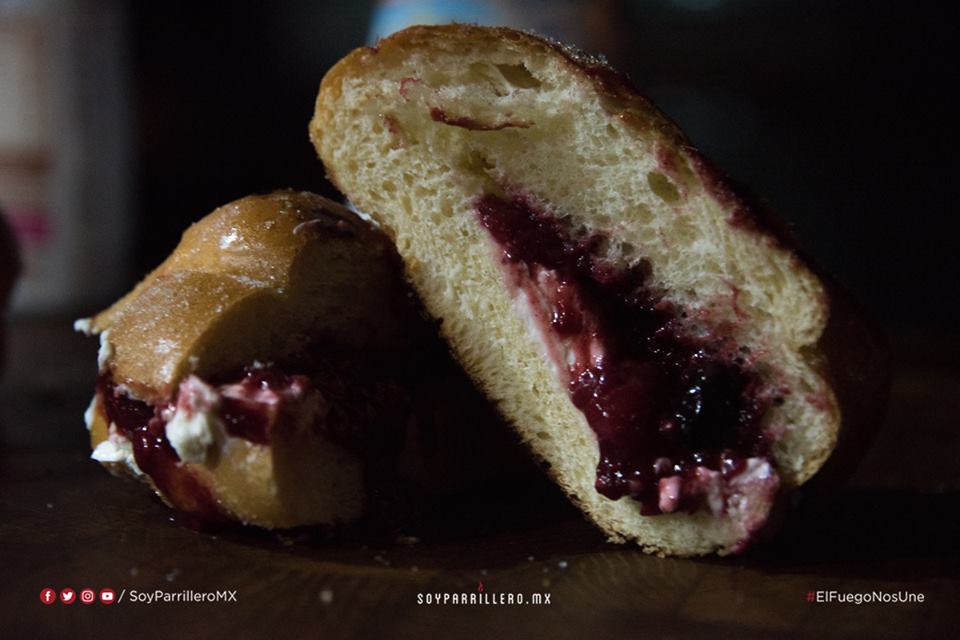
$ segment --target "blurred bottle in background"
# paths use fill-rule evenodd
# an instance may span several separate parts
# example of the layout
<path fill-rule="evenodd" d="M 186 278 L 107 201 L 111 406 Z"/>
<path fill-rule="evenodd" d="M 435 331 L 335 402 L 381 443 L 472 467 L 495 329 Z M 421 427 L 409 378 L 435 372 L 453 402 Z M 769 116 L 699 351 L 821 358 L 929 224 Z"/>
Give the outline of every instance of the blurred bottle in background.
<path fill-rule="evenodd" d="M 6 327 L 3 316 L 5 315 L 9 296 L 20 271 L 20 262 L 18 249 L 11 229 L 7 223 L 6 216 L 1 206 L 0 209 L 0 375 L 3 372 L 6 360 Z"/>
<path fill-rule="evenodd" d="M 72 313 L 107 300 L 127 284 L 129 257 L 131 163 L 131 123 L 126 62 L 124 4 L 119 0 L 0 0 L 0 201 L 20 247 L 23 270 L 13 296 L 13 313 L 42 314 Z"/>
<path fill-rule="evenodd" d="M 471 23 L 493 26 L 507 26 L 533 31 L 569 44 L 576 45 L 591 53 L 602 52 L 612 57 L 619 48 L 612 0 L 486 0 L 379 0 L 374 11 L 368 37 L 370 42 L 413 24 L 443 24 L 452 22 Z"/>

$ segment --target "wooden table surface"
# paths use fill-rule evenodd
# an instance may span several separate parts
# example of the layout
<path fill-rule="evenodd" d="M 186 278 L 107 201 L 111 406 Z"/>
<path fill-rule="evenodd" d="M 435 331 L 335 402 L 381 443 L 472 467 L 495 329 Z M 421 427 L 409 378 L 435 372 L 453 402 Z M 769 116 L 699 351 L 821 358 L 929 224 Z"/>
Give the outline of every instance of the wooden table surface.
<path fill-rule="evenodd" d="M 87 457 L 81 415 L 91 392 L 96 346 L 70 333 L 66 322 L 20 321 L 11 327 L 6 371 L 0 393 L 0 564 L 4 583 L 0 603 L 0 637 L 176 637 L 469 638 L 532 637 L 569 638 L 706 637 L 955 638 L 960 621 L 960 482 L 957 471 L 960 449 L 960 373 L 941 345 L 957 342 L 924 340 L 902 351 L 888 416 L 877 442 L 846 488 L 829 496 L 801 495 L 776 538 L 740 557 L 689 560 L 652 558 L 629 546 L 609 545 L 549 483 L 535 479 L 520 490 L 494 484 L 433 508 L 425 520 L 389 535 L 369 531 L 269 533 L 240 529 L 197 531 L 186 526 L 138 484 L 114 479 Z M 477 592 L 481 582 L 485 593 L 550 593 L 549 605 L 418 605 L 418 595 Z M 126 599 L 114 605 L 43 605 L 38 597 L 43 587 L 112 587 Z M 923 593 L 924 603 L 848 604 L 807 602 L 809 591 Z M 134 604 L 131 592 L 236 591 L 236 602 Z"/>

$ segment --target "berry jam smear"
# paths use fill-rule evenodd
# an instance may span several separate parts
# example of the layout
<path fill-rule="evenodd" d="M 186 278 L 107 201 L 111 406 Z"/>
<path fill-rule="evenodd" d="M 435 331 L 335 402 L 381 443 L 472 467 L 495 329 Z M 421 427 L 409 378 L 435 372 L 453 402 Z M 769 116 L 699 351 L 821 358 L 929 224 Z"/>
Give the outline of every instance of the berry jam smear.
<path fill-rule="evenodd" d="M 268 444 L 270 440 L 269 428 L 275 423 L 278 410 L 282 407 L 284 402 L 291 402 L 302 396 L 311 384 L 310 379 L 302 375 L 289 375 L 274 367 L 247 370 L 240 382 L 222 387 L 218 415 L 230 435 L 246 439 L 257 444 Z"/>
<path fill-rule="evenodd" d="M 517 290 L 527 298 L 555 366 L 566 379 L 571 400 L 583 413 L 598 439 L 600 453 L 595 487 L 601 494 L 615 500 L 627 495 L 640 502 L 644 516 L 708 506 L 715 514 L 731 507 L 725 501 L 737 492 L 734 508 L 747 503 L 742 497 L 752 492 L 768 503 L 780 482 L 768 465 L 770 443 L 760 424 L 773 399 L 731 340 L 717 336 L 695 337 L 684 329 L 683 314 L 648 285 L 650 267 L 644 261 L 630 268 L 615 268 L 600 256 L 606 239 L 598 235 L 574 239 L 555 216 L 521 196 L 506 198 L 488 194 L 475 200 L 476 216 L 502 250 L 503 260 Z"/>
<path fill-rule="evenodd" d="M 167 419 L 177 405 L 179 397 L 168 403 L 151 404 L 132 398 L 113 382 L 109 373 L 99 379 L 97 392 L 108 420 L 131 442 L 137 467 L 148 475 L 160 490 L 178 509 L 206 521 L 222 520 L 222 513 L 209 490 L 189 469 L 182 466 L 179 456 L 166 437 Z M 304 376 L 291 376 L 275 368 L 255 368 L 246 370 L 239 382 L 219 387 L 217 415 L 228 434 L 260 444 L 270 443 L 270 431 L 282 402 L 300 394 L 311 382 Z M 181 387 L 180 394 L 189 383 L 189 379 Z"/>
<path fill-rule="evenodd" d="M 108 375 L 102 375 L 99 381 L 97 392 L 109 423 L 116 426 L 120 433 L 131 442 L 135 461 L 140 470 L 147 475 L 167 499 L 180 510 L 204 521 L 215 522 L 223 519 L 221 511 L 207 487 L 188 471 L 181 467 L 179 457 L 167 439 L 165 433 L 166 422 L 161 416 L 161 408 L 130 397 L 116 386 Z"/>

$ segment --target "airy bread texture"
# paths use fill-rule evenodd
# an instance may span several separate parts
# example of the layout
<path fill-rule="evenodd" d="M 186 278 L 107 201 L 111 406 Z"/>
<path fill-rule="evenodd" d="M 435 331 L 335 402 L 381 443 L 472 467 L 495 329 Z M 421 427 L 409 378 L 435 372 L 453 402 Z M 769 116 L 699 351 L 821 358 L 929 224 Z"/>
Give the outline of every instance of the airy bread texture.
<path fill-rule="evenodd" d="M 317 341 L 367 350 L 389 349 L 408 344 L 410 324 L 416 319 L 405 297 L 395 252 L 384 236 L 347 209 L 312 193 L 280 191 L 268 195 L 247 197 L 220 208 L 189 228 L 174 253 L 120 301 L 90 320 L 77 321 L 78 329 L 101 336 L 100 372 L 132 398 L 152 403 L 170 402 L 181 382 L 191 374 L 205 380 L 255 363 L 280 360 Z M 219 438 L 202 462 L 183 461 L 164 492 L 137 467 L 130 441 L 107 421 L 103 398 L 98 394 L 86 416 L 96 457 L 113 472 L 130 474 L 149 483 L 167 502 L 190 513 L 196 509 L 197 486 L 214 500 L 222 516 L 268 528 L 347 522 L 363 512 L 365 496 L 363 460 L 317 431 L 307 419 L 279 422 L 265 445 L 229 435 Z"/>
<path fill-rule="evenodd" d="M 688 315 L 688 333 L 723 332 L 751 353 L 752 364 L 768 384 L 784 389 L 782 404 L 771 407 L 763 417 L 764 428 L 779 434 L 771 454 L 783 488 L 799 486 L 820 468 L 836 443 L 841 413 L 818 342 L 829 319 L 829 299 L 821 282 L 718 173 L 706 163 L 675 126 L 606 65 L 534 36 L 508 29 L 452 25 L 408 29 L 344 57 L 323 79 L 309 132 L 330 177 L 357 207 L 377 220 L 394 239 L 409 277 L 467 371 L 492 398 L 568 494 L 614 540 L 636 540 L 646 551 L 683 555 L 736 551 L 750 533 L 734 519 L 704 512 L 642 516 L 636 500 L 609 500 L 594 489 L 599 450 L 595 435 L 553 369 L 542 337 L 529 321 L 530 308 L 506 283 L 500 251 L 476 217 L 476 199 L 485 193 L 509 197 L 518 191 L 557 218 L 572 237 L 604 236 L 606 262 L 620 266 L 649 263 L 649 285 Z"/>

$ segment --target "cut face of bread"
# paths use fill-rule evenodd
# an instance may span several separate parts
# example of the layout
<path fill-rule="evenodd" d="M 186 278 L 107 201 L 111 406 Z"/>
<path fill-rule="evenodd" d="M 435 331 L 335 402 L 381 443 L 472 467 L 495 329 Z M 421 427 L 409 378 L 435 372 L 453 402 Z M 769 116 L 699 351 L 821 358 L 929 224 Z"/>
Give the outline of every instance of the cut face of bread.
<path fill-rule="evenodd" d="M 353 203 L 379 221 L 395 241 L 410 278 L 464 366 L 508 418 L 570 496 L 615 540 L 633 539 L 649 551 L 684 555 L 740 551 L 757 535 L 779 495 L 811 478 L 829 456 L 837 437 L 841 410 L 825 372 L 826 357 L 818 345 L 830 312 L 824 286 L 771 227 L 689 144 L 681 132 L 624 80 L 602 64 L 538 38 L 511 30 L 452 25 L 412 28 L 346 56 L 323 80 L 309 132 L 330 176 Z"/>
<path fill-rule="evenodd" d="M 79 329 L 100 335 L 100 382 L 86 418 L 96 459 L 115 472 L 131 474 L 150 483 L 168 504 L 204 520 L 232 519 L 271 528 L 347 522 L 363 513 L 370 487 L 403 451 L 405 429 L 412 418 L 410 385 L 401 385 L 402 370 L 421 335 L 417 313 L 407 297 L 395 251 L 384 236 L 347 209 L 313 194 L 284 191 L 264 196 L 252 196 L 222 207 L 188 229 L 174 253 L 121 301 L 91 319 L 77 322 Z"/>

